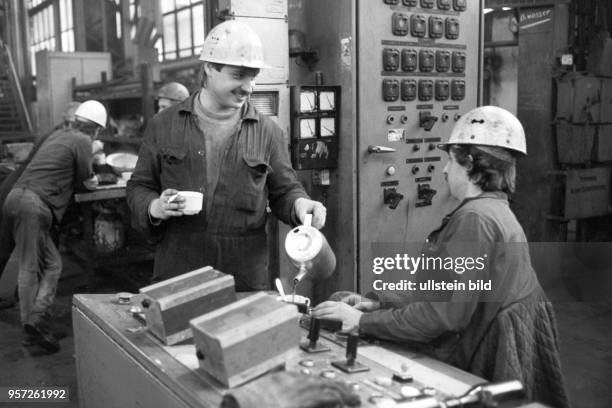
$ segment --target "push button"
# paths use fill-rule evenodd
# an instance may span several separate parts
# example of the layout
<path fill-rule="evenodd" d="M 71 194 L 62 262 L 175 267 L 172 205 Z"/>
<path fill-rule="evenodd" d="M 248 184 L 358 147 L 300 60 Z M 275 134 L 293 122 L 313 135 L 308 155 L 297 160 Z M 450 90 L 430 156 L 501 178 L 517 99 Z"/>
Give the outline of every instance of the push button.
<path fill-rule="evenodd" d="M 401 53 L 401 63 L 402 71 L 408 72 L 412 72 L 416 70 L 417 66 L 417 54 L 416 50 L 412 49 L 403 49 Z"/>
<path fill-rule="evenodd" d="M 435 64 L 435 59 L 433 51 L 427 49 L 419 51 L 419 67 L 421 72 L 432 72 L 434 68 Z"/>
<path fill-rule="evenodd" d="M 465 52 L 459 51 L 452 53 L 452 71 L 456 73 L 461 73 L 465 72 L 466 62 L 466 56 Z"/>
<path fill-rule="evenodd" d="M 400 54 L 398 49 L 385 48 L 383 51 L 383 71 L 395 71 L 399 68 L 400 60 Z"/>
<path fill-rule="evenodd" d="M 417 95 L 417 85 L 416 80 L 410 79 L 402 80 L 401 87 L 401 97 L 403 101 L 412 101 L 416 99 Z"/>
<path fill-rule="evenodd" d="M 443 19 L 437 16 L 430 16 L 429 19 L 429 35 L 430 37 L 435 39 L 442 38 L 444 34 L 444 23 Z"/>
<path fill-rule="evenodd" d="M 450 88 L 449 81 L 447 80 L 436 80 L 435 85 L 435 97 L 437 101 L 444 101 L 448 100 L 450 92 Z"/>
<path fill-rule="evenodd" d="M 450 10 L 451 6 L 452 0 L 438 0 L 438 9 L 443 10 Z"/>
<path fill-rule="evenodd" d="M 419 88 L 418 92 L 419 100 L 422 101 L 428 101 L 432 100 L 434 91 L 433 90 L 433 81 L 431 80 L 419 80 Z"/>
<path fill-rule="evenodd" d="M 399 82 L 394 79 L 383 79 L 383 97 L 384 101 L 390 102 L 397 101 L 399 97 Z"/>
<path fill-rule="evenodd" d="M 448 72 L 450 68 L 451 62 L 451 56 L 449 51 L 436 51 L 436 68 L 437 72 Z"/>
<path fill-rule="evenodd" d="M 404 36 L 408 34 L 409 26 L 409 20 L 407 15 L 403 13 L 396 13 L 398 12 L 392 14 L 392 33 L 397 36 Z"/>
<path fill-rule="evenodd" d="M 410 20 L 411 26 L 411 32 L 412 36 L 417 38 L 424 37 L 426 33 L 426 28 L 427 24 L 424 16 L 416 14 L 411 16 Z"/>
<path fill-rule="evenodd" d="M 459 20 L 455 18 L 447 18 L 446 21 L 446 38 L 449 39 L 457 39 L 459 36 Z"/>

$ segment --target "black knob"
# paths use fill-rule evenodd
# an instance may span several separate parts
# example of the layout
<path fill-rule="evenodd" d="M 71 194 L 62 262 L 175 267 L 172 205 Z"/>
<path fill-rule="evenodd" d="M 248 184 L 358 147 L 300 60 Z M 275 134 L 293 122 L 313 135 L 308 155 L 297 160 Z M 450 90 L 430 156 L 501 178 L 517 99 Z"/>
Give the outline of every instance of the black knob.
<path fill-rule="evenodd" d="M 316 343 L 319 337 L 320 331 L 320 320 L 315 318 L 311 318 L 310 322 L 308 338 L 310 340 L 310 344 L 312 347 L 316 346 Z"/>
<path fill-rule="evenodd" d="M 346 362 L 347 366 L 353 366 L 357 357 L 357 352 L 359 336 L 357 332 L 352 331 L 348 333 L 346 352 L 346 356 L 347 360 Z"/>
<path fill-rule="evenodd" d="M 199 350 L 196 350 L 196 355 L 197 359 L 202 360 L 206 359 L 205 358 L 204 354 Z"/>
<path fill-rule="evenodd" d="M 144 308 L 149 308 L 150 306 L 150 301 L 147 299 L 143 299 L 141 303 L 141 304 L 143 307 Z"/>

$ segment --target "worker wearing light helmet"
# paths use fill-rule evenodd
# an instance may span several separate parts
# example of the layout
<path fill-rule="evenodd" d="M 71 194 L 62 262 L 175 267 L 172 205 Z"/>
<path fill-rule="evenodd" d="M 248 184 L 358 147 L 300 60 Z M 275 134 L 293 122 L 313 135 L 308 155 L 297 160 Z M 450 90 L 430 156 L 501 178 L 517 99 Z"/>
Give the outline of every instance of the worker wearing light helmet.
<path fill-rule="evenodd" d="M 523 378 L 530 397 L 541 397 L 554 406 L 565 406 L 566 402 L 559 362 L 554 315 L 531 264 L 525 233 L 509 206 L 508 195 L 515 191 L 516 159 L 526 155 L 526 140 L 522 125 L 514 115 L 499 107 L 485 106 L 470 111 L 459 120 L 446 143 L 438 146 L 448 154 L 448 162 L 443 170 L 452 196 L 460 203 L 429 236 L 422 252 L 424 258 L 451 260 L 479 259 L 483 267 L 461 272 L 423 268 L 407 275 L 415 282 L 464 283 L 466 289 L 424 291 L 419 289 L 400 291 L 389 289 L 369 293 L 365 296 L 348 292 L 338 292 L 313 310 L 313 317 L 342 321 L 345 330 L 356 330 L 365 335 L 405 343 L 439 359 L 492 381 L 517 379 L 499 377 L 499 372 L 509 373 L 509 367 L 494 366 L 493 362 L 500 362 L 499 349 L 488 350 L 489 327 L 496 328 L 495 339 L 519 336 L 507 320 L 493 327 L 493 322 L 503 312 L 503 316 L 524 321 L 522 328 L 530 333 L 541 332 L 550 341 L 544 357 L 534 351 L 534 345 L 527 337 L 514 349 L 500 350 L 509 357 L 529 350 L 530 367 L 545 367 L 551 371 L 536 373 L 549 378 L 555 392 L 544 395 L 535 393 L 537 385 L 527 380 L 534 378 L 534 372 L 528 372 Z M 469 290 L 469 281 L 492 282 L 491 290 Z"/>
<path fill-rule="evenodd" d="M 322 204 L 310 199 L 299 182 L 289 160 L 283 131 L 269 118 L 259 113 L 249 101 L 259 70 L 265 68 L 262 43 L 257 34 L 246 24 L 232 19 L 215 26 L 206 37 L 201 54 L 200 89 L 184 101 L 161 112 L 152 119 L 145 133 L 136 168 L 127 186 L 127 199 L 137 226 L 151 238 L 158 240 L 154 270 L 155 280 L 164 279 L 208 265 L 233 275 L 238 290 L 260 290 L 269 288 L 267 235 L 265 230 L 268 202 L 273 214 L 289 225 L 301 224 L 307 213 L 313 214 L 313 226 L 320 228 L 325 224 L 326 211 Z M 175 196 L 181 189 L 203 193 L 203 209 L 196 215 L 184 214 L 184 196 Z"/>
<path fill-rule="evenodd" d="M 158 112 L 160 112 L 167 108 L 176 104 L 183 101 L 189 97 L 189 92 L 187 88 L 183 85 L 177 82 L 170 82 L 165 84 L 158 90 L 157 97 L 157 104 Z"/>
<path fill-rule="evenodd" d="M 18 286 L 20 313 L 26 343 L 40 346 L 50 352 L 57 352 L 60 347 L 58 340 L 52 332 L 49 312 L 54 300 L 58 281 L 62 271 L 62 258 L 52 237 L 52 230 L 60 223 L 74 192 L 96 185 L 92 170 L 93 151 L 92 143 L 100 130 L 106 126 L 107 114 L 105 107 L 98 101 L 91 100 L 82 102 L 74 112 L 74 121 L 71 127 L 57 129 L 42 143 L 7 196 L 2 209 L 3 219 L 12 235 L 10 244 L 15 247 L 18 263 Z"/>

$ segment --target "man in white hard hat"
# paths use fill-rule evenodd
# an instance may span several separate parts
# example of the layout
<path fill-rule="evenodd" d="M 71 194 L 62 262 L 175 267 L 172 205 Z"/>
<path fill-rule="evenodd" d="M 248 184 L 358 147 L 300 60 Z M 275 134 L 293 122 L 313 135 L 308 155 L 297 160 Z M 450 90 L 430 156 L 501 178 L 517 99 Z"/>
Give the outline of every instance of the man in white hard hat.
<path fill-rule="evenodd" d="M 96 184 L 92 171 L 92 161 L 93 155 L 92 142 L 100 130 L 106 126 L 107 116 L 105 107 L 97 101 L 91 100 L 82 103 L 75 111 L 75 121 L 71 128 L 58 130 L 51 134 L 38 150 L 17 181 L 5 200 L 2 211 L 10 228 L 17 253 L 18 268 L 18 288 L 20 303 L 20 315 L 27 342 L 41 346 L 51 353 L 59 350 L 59 343 L 51 332 L 48 311 L 54 300 L 57 285 L 62 269 L 62 262 L 60 254 L 51 236 L 52 227 L 60 222 L 75 190 L 83 190 Z"/>
<path fill-rule="evenodd" d="M 205 39 L 201 56 L 201 89 L 185 101 L 163 111 L 152 119 L 146 131 L 136 168 L 127 186 L 127 198 L 136 226 L 158 240 L 154 270 L 154 280 L 161 280 L 209 265 L 234 276 L 237 290 L 260 290 L 269 288 L 268 251 L 266 230 L 267 204 L 278 218 L 291 225 L 302 224 L 307 213 L 313 214 L 313 226 L 320 228 L 325 224 L 326 210 L 322 204 L 309 199 L 290 164 L 287 146 L 281 128 L 269 118 L 259 113 L 249 101 L 259 70 L 265 68 L 262 44 L 257 34 L 246 24 L 234 20 L 224 22 L 214 27 Z M 180 189 L 204 193 L 203 209 L 196 215 L 183 214 L 184 198 L 175 195 Z"/>
<path fill-rule="evenodd" d="M 542 289 L 532 266 L 525 233 L 509 206 L 508 197 L 515 189 L 516 159 L 526 155 L 526 140 L 522 125 L 513 114 L 499 107 L 483 106 L 466 113 L 456 124 L 447 142 L 438 146 L 449 154 L 449 160 L 444 169 L 451 195 L 460 203 L 429 236 L 422 251 L 420 269 L 410 272 L 416 289 L 397 290 L 381 287 L 364 297 L 356 294 L 339 293 L 334 296 L 338 301 L 323 302 L 313 310 L 313 317 L 341 320 L 347 329 L 356 329 L 366 335 L 404 343 L 408 342 L 439 359 L 491 381 L 521 380 L 528 398 L 557 407 L 568 407 L 560 363 L 557 334 L 553 309 Z M 539 377 L 546 378 L 546 383 L 539 383 Z M 395 276 L 385 280 L 393 283 Z M 427 289 L 436 285 L 439 289 Z"/>
<path fill-rule="evenodd" d="M 160 112 L 167 108 L 176 104 L 183 101 L 189 97 L 189 92 L 187 88 L 183 85 L 177 82 L 170 82 L 165 84 L 158 90 L 157 97 L 157 104 L 158 112 Z"/>
<path fill-rule="evenodd" d="M 0 207 L 1 209 L 7 196 L 17 181 L 40 147 L 47 139 L 51 134 L 60 129 L 70 129 L 75 121 L 75 112 L 81 103 L 76 101 L 72 101 L 67 103 L 62 114 L 62 123 L 57 125 L 50 131 L 37 139 L 26 160 L 5 179 L 0 186 Z M 12 232 L 4 222 L 0 211 L 0 277 L 1 277 L 14 248 L 14 242 L 12 236 Z M 0 298 L 0 309 L 12 307 L 16 301 L 10 298 Z M 57 233 L 54 237 L 57 244 Z"/>

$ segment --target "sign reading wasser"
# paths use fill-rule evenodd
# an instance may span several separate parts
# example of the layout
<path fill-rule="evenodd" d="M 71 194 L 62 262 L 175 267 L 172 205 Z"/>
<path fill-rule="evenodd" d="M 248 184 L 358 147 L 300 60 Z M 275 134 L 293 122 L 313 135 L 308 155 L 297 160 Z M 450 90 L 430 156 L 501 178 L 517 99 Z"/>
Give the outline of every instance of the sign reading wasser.
<path fill-rule="evenodd" d="M 564 198 L 563 208 L 557 208 L 556 215 L 561 216 L 566 219 L 574 219 L 605 215 L 608 211 L 610 182 L 610 172 L 609 168 L 593 168 L 587 169 L 568 170 L 556 173 L 557 176 L 556 191 L 561 194 Z"/>

